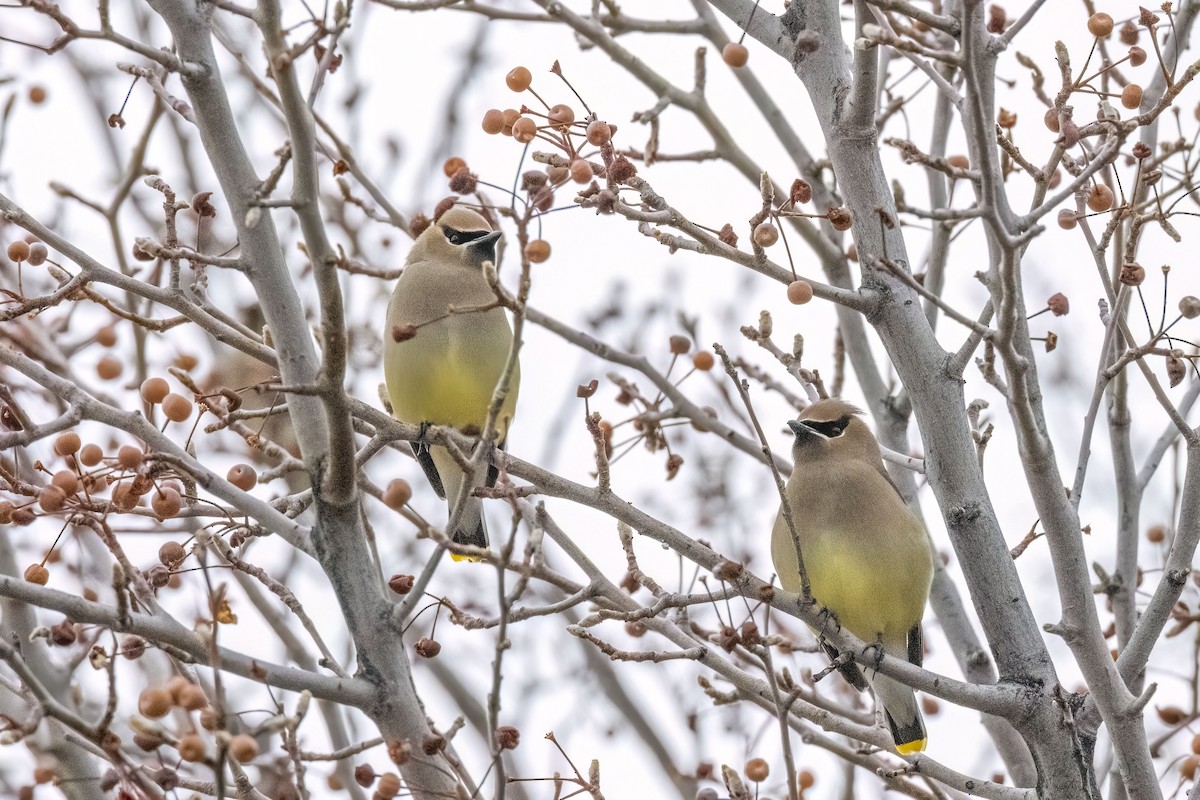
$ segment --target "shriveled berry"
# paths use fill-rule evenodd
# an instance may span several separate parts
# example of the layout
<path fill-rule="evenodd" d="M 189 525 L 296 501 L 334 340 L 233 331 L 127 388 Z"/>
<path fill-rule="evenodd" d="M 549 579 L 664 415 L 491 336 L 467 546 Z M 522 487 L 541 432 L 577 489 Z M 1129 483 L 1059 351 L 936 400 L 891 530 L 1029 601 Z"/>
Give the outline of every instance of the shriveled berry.
<path fill-rule="evenodd" d="M 245 464 L 237 464 L 231 468 L 227 474 L 227 480 L 236 487 L 244 491 L 250 491 L 257 483 L 257 474 L 252 466 Z"/>
<path fill-rule="evenodd" d="M 681 335 L 673 335 L 669 337 L 669 351 L 675 355 L 682 355 L 687 353 L 691 348 L 691 342 L 688 337 Z"/>
<path fill-rule="evenodd" d="M 25 569 L 23 577 L 25 581 L 43 586 L 48 583 L 49 573 L 48 569 L 41 564 L 31 564 Z"/>
<path fill-rule="evenodd" d="M 415 583 L 414 576 L 406 574 L 394 574 L 388 581 L 389 588 L 396 594 L 403 595 L 409 593 L 412 589 Z"/>
<path fill-rule="evenodd" d="M 1107 211 L 1112 208 L 1115 198 L 1113 191 L 1106 184 L 1096 184 L 1089 193 L 1087 201 L 1088 206 L 1092 211 L 1099 212 Z"/>
<path fill-rule="evenodd" d="M 408 481 L 401 479 L 395 479 L 390 481 L 383 493 L 383 502 L 390 508 L 394 510 L 400 510 L 411 500 L 413 493 L 412 488 Z"/>
<path fill-rule="evenodd" d="M 743 44 L 732 42 L 728 42 L 722 49 L 722 58 L 727 65 L 735 68 L 739 68 L 745 65 L 748 61 L 748 50 Z"/>
<path fill-rule="evenodd" d="M 1044 123 L 1049 130 L 1054 133 L 1060 133 L 1060 126 L 1059 113 L 1057 109 L 1052 107 L 1047 110 L 1044 115 Z"/>
<path fill-rule="evenodd" d="M 447 159 L 443 165 L 443 172 L 447 178 L 453 177 L 459 170 L 467 168 L 466 162 L 461 158 L 456 156 Z"/>
<path fill-rule="evenodd" d="M 78 434 L 72 431 L 68 431 L 56 437 L 54 444 L 55 453 L 61 456 L 65 456 L 72 455 L 79 451 L 81 444 L 81 440 Z"/>
<path fill-rule="evenodd" d="M 193 408 L 193 404 L 188 398 L 176 393 L 169 393 L 163 398 L 162 405 L 162 409 L 165 416 L 170 420 L 174 422 L 182 422 L 186 420 L 191 416 Z"/>
<path fill-rule="evenodd" d="M 755 228 L 752 235 L 754 242 L 760 247 L 766 248 L 775 244 L 779 238 L 779 232 L 775 225 L 768 221 L 765 221 L 758 224 Z"/>
<path fill-rule="evenodd" d="M 1057 220 L 1059 227 L 1065 230 L 1070 230 L 1076 228 L 1078 223 L 1078 218 L 1076 213 L 1069 209 L 1063 209 L 1058 212 Z"/>
<path fill-rule="evenodd" d="M 157 404 L 162 402 L 169 392 L 169 386 L 166 380 L 160 377 L 151 377 L 144 380 L 140 387 L 140 394 L 143 400 L 152 404 Z"/>
<path fill-rule="evenodd" d="M 259 753 L 259 748 L 255 739 L 248 734 L 243 733 L 233 736 L 230 740 L 228 746 L 228 752 L 234 759 L 240 763 L 247 763 L 254 760 Z"/>
<path fill-rule="evenodd" d="M 512 69 L 506 76 L 506 83 L 509 89 L 515 92 L 523 92 L 531 86 L 532 78 L 530 70 L 523 66 L 519 66 Z"/>
<path fill-rule="evenodd" d="M 832 227 L 839 232 L 843 232 L 849 229 L 852 225 L 852 217 L 848 209 L 843 207 L 828 209 L 827 217 Z"/>
<path fill-rule="evenodd" d="M 1111 35 L 1114 27 L 1114 20 L 1109 14 L 1102 12 L 1093 14 L 1088 20 L 1087 26 L 1090 33 L 1096 37 L 1105 38 Z"/>
<path fill-rule="evenodd" d="M 123 511 L 130 511 L 139 504 L 140 496 L 133 489 L 131 483 L 124 482 L 117 485 L 113 490 L 111 498 L 113 505 Z"/>
<path fill-rule="evenodd" d="M 1119 279 L 1122 284 L 1130 286 L 1139 286 L 1144 282 L 1145 276 L 1145 271 L 1143 267 L 1136 263 L 1127 263 L 1123 265 L 1119 274 Z"/>
<path fill-rule="evenodd" d="M 0 525 L 6 525 L 12 522 L 13 515 L 15 508 L 12 502 L 4 501 L 0 501 Z"/>
<path fill-rule="evenodd" d="M 1147 59 L 1147 55 L 1145 50 L 1138 46 L 1134 46 L 1130 48 L 1128 55 L 1130 64 L 1135 67 L 1141 66 Z"/>
<path fill-rule="evenodd" d="M 179 542 L 169 541 L 160 546 L 158 553 L 158 557 L 161 564 L 169 568 L 173 569 L 183 562 L 187 554 L 185 549 Z"/>
<path fill-rule="evenodd" d="M 170 710 L 173 704 L 171 694 L 162 688 L 146 688 L 140 694 L 138 700 L 138 707 L 139 713 L 148 718 L 155 719 L 164 717 Z"/>
<path fill-rule="evenodd" d="M 493 135 L 501 133 L 504 127 L 504 113 L 498 109 L 490 109 L 484 113 L 482 121 L 482 128 L 486 134 Z"/>
<path fill-rule="evenodd" d="M 599 147 L 611 140 L 612 134 L 611 127 L 606 123 L 599 120 L 595 120 L 588 124 L 586 131 L 586 138 L 589 144 Z"/>
<path fill-rule="evenodd" d="M 441 644 L 435 640 L 427 637 L 423 637 L 416 642 L 414 650 L 423 657 L 428 658 L 435 658 L 440 652 L 441 648 Z"/>
<path fill-rule="evenodd" d="M 532 263 L 541 263 L 546 261 L 550 257 L 551 249 L 549 242 L 539 239 L 530 241 L 525 248 L 525 257 Z"/>
<path fill-rule="evenodd" d="M 375 782 L 377 775 L 370 764 L 365 763 L 355 766 L 354 773 L 355 782 L 362 788 L 370 788 Z"/>
<path fill-rule="evenodd" d="M 787 298 L 792 304 L 801 305 L 805 304 L 811 301 L 814 295 L 811 284 L 803 280 L 797 280 L 790 283 L 787 288 Z"/>
<path fill-rule="evenodd" d="M 693 364 L 694 368 L 700 371 L 708 371 L 714 366 L 715 360 L 713 354 L 707 351 L 699 351 L 693 357 Z"/>
<path fill-rule="evenodd" d="M 1127 46 L 1136 45 L 1139 39 L 1139 28 L 1131 20 L 1127 20 L 1119 29 L 1119 36 L 1121 43 Z"/>
<path fill-rule="evenodd" d="M 99 377 L 104 380 L 114 380 L 120 376 L 123 370 L 123 364 L 119 359 L 106 353 L 97 363 L 96 370 Z"/>
<path fill-rule="evenodd" d="M 512 726 L 501 726 L 496 729 L 496 742 L 500 750 L 511 750 L 519 746 L 520 738 L 520 733 L 518 729 Z"/>
<path fill-rule="evenodd" d="M 1047 306 L 1052 313 L 1056 316 L 1063 316 L 1069 314 L 1069 299 L 1062 293 L 1056 293 L 1047 300 Z"/>

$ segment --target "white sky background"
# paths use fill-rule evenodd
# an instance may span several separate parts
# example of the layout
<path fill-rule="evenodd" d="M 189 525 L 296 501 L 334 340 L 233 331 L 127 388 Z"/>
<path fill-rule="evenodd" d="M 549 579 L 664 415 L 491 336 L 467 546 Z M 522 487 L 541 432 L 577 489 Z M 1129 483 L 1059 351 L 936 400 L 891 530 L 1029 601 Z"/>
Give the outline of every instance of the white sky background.
<path fill-rule="evenodd" d="M 464 84 L 459 61 L 484 21 L 454 10 L 412 15 L 365 4 L 356 7 L 341 70 L 328 77 L 318 108 L 354 146 L 358 159 L 404 213 L 427 212 L 448 191 L 439 168 L 446 155 L 460 155 L 485 181 L 511 186 L 522 150 L 511 138 L 485 136 L 477 123 L 486 109 L 519 105 L 502 78 L 519 63 L 534 71 L 534 87 L 550 102 L 572 102 L 570 92 L 546 70 L 555 59 L 599 117 L 619 125 L 617 145 L 643 148 L 647 129 L 628 120 L 657 99 L 594 50 L 582 52 L 564 26 L 490 23 L 483 63 Z M 832 308 L 819 300 L 801 308 L 787 304 L 783 287 L 723 261 L 667 251 L 622 219 L 571 210 L 547 216 L 543 233 L 555 249 L 549 262 L 535 266 L 532 305 L 579 326 L 623 282 L 627 319 L 601 333 L 615 346 L 630 347 L 632 324 L 652 302 L 666 304 L 666 313 L 649 317 L 633 344 L 663 368 L 677 310 L 699 319 L 700 345 L 718 341 L 786 381 L 786 373 L 736 330 L 771 309 L 781 345 L 800 332 L 807 338 L 806 364 L 831 380 Z M 140 59 L 111 45 L 81 42 L 54 59 L 0 42 L 0 92 L 19 94 L 0 159 L 0 189 L 107 264 L 112 246 L 95 213 L 57 197 L 47 186 L 57 180 L 90 197 L 107 198 L 115 181 L 106 136 L 124 157 L 140 132 L 152 98 L 144 83 L 133 88 L 123 132 L 106 129 L 103 116 L 117 110 L 128 84 L 114 69 L 110 95 L 92 104 L 70 73 L 70 54 L 101 67 Z M 517 774 L 542 777 L 566 766 L 540 734 L 553 729 L 580 769 L 600 758 L 603 790 L 610 797 L 674 795 L 649 753 L 590 683 L 579 647 L 557 619 L 514 625 L 503 701 L 522 731 Z M 1028 308 L 1061 290 L 1072 300 L 1069 317 L 1039 316 L 1032 329 L 1056 331 L 1059 349 L 1038 359 L 1064 485 L 1071 482 L 1101 331 L 1094 305 L 1102 293 L 1079 231 L 1061 232 L 1051 218 L 1024 260 Z M 727 465 L 732 495 L 709 528 L 697 527 L 696 497 L 702 454 L 724 452 L 688 426 L 671 435 L 687 462 L 676 481 L 664 482 L 665 455 L 636 448 L 613 468 L 614 491 L 767 576 L 772 573 L 767 544 L 778 501 L 767 469 L 737 453 Z M 625 415 L 605 374 L 612 368 L 528 325 L 519 411 L 508 442 L 511 452 L 587 484 L 593 457 L 574 386 L 594 377 L 602 380 L 592 408 L 615 420 Z M 692 664 L 617 664 L 618 673 L 672 746 L 679 768 L 690 772 L 700 760 L 740 767 L 748 756 L 761 755 L 773 766 L 763 796 L 781 796 L 783 769 L 775 721 L 755 708 L 714 708 L 696 688 Z M 1016 141 L 1035 164 L 1044 162 L 1053 141 L 1015 50 L 1031 55 L 1055 86 L 1054 38 L 1066 40 L 1077 72 L 1090 44 L 1083 4 L 1053 0 L 1002 60 L 998 104 L 1019 113 Z M 759 191 L 725 164 L 661 163 L 640 172 L 673 205 L 713 229 L 731 221 L 744 244 Z M 971 367 L 965 397 L 990 401 L 996 430 L 985 459 L 992 495 L 1009 543 L 1016 544 L 1035 521 L 1001 399 Z M 796 176 L 788 158 L 711 47 L 707 94 L 741 144 L 784 186 Z M 1001 768 L 972 713 L 945 705 L 928 720 L 931 756 L 984 779 Z M 1114 507 L 1105 425 L 1100 422 L 1080 517 L 1092 527 L 1088 555 L 1107 567 L 1113 565 Z M 1144 294 L 1156 319 L 1163 278 L 1158 265 L 1171 262 L 1169 314 L 1183 294 L 1200 294 L 1191 251 L 1173 247 L 1158 229 L 1146 230 Z M 824 150 L 805 93 L 787 65 L 750 40 L 750 62 L 814 153 Z M 494 633 L 453 629 L 444 615 L 437 629 L 442 655 L 485 700 Z M 551 500 L 554 516 L 613 577 L 624 573 L 624 560 L 611 519 Z M 950 256 L 947 299 L 973 318 L 985 296 L 972 274 L 986 268 L 980 231 L 969 228 Z M 679 86 L 691 87 L 696 38 L 626 35 L 619 40 Z M 419 571 L 430 545 L 411 542 L 411 527 L 376 504 L 374 517 L 386 573 Z M 429 589 L 485 611 L 494 603 L 495 574 L 485 567 L 446 566 Z M 1153 705 L 1189 705 L 1190 643 L 1171 639 L 1148 678 L 1161 684 Z M 1017 562 L 1038 622 L 1056 623 L 1059 611 L 1046 548 L 1038 541 Z M 336 606 L 316 565 L 303 562 L 290 583 L 327 638 L 339 641 Z M 356 275 L 343 280 L 351 322 L 381 328 L 389 285 Z M 415 508 L 439 524 L 445 513 L 411 460 L 380 456 L 367 469 L 377 484 L 401 474 L 416 486 Z M 182 197 L 218 187 L 211 178 L 191 187 L 167 129 L 161 123 L 148 160 Z M 351 254 L 375 266 L 398 266 L 408 245 L 405 235 L 375 224 Z M 686 113 L 670 109 L 662 117 L 661 152 L 672 153 L 709 148 L 707 137 Z M 1139 459 L 1164 429 L 1165 421 L 1135 372 L 1135 454 Z M 819 774 L 809 798 L 837 797 L 843 776 L 832 760 L 792 738 L 798 764 Z M 906 117 L 897 114 L 883 133 L 926 145 L 933 89 L 926 86 Z M 222 630 L 224 644 L 279 661 L 283 652 L 262 646 L 262 629 L 249 605 L 241 605 L 242 623 Z M 273 166 L 280 130 L 256 115 L 242 129 L 261 176 Z M 26 10 L 0 9 L 0 30 L 8 37 L 48 41 L 53 26 Z M 165 364 L 181 349 L 201 354 L 201 376 L 215 356 L 185 327 L 151 346 L 151 361 Z M 778 452 L 788 452 L 787 407 L 755 386 L 755 404 Z M 1164 466 L 1143 503 L 1142 526 L 1169 520 L 1172 471 Z M 458 714 L 417 657 L 416 676 L 432 717 L 444 727 Z M 644 568 L 670 585 L 679 573 L 678 559 L 646 540 L 637 541 Z M 927 617 L 928 668 L 959 677 L 948 646 L 931 614 Z M 886 152 L 892 175 L 904 185 L 910 205 L 923 206 L 925 175 Z M 688 18 L 687 2 L 628 2 L 624 10 L 637 17 Z M 382 374 L 364 349 L 352 389 L 373 404 Z M 710 384 L 721 379 L 719 368 L 683 384 L 694 397 L 733 419 Z M 92 368 L 103 349 L 89 346 L 71 360 L 88 387 L 120 394 L 121 384 L 101 385 Z M 486 762 L 486 746 L 469 727 L 454 742 L 478 778 Z M 58 527 L 46 521 L 16 534 L 30 557 L 48 544 Z M 77 312 L 63 338 L 81 341 L 105 318 L 90 306 Z M 1046 636 L 1065 687 L 1076 688 L 1079 673 L 1059 639 Z M 167 606 L 186 621 L 200 611 L 190 590 L 167 595 Z M 611 623 L 595 631 L 622 647 L 664 647 L 650 637 L 634 641 Z M 226 64 L 235 109 L 262 103 Z M 925 492 L 926 518 L 940 552 L 951 551 L 935 505 Z M 128 545 L 148 565 L 165 537 L 147 535 Z M 943 317 L 937 330 L 945 347 L 956 350 L 966 331 Z M 790 238 L 798 272 L 821 278 L 796 235 Z M 1015 209 L 1026 209 L 1032 184 L 1015 175 L 1009 183 Z M 442 130 L 449 96 L 464 124 L 448 142 Z M 264 708 L 267 696 L 256 686 L 238 685 L 245 708 Z M 909 256 L 919 271 L 923 257 L 924 233 L 909 228 Z M 307 750 L 324 748 L 322 724 L 314 717 L 305 729 Z M 1152 590 L 1161 555 L 1145 544 L 1146 590 Z M 96 13 L 89 3 L 65 2 L 64 10 L 91 26 Z M 282 549 L 269 542 L 250 552 L 262 563 L 278 563 Z M 1197 91 L 1190 86 L 1179 104 L 1190 132 Z M 877 780 L 859 773 L 856 797 L 878 796 Z M 48 88 L 48 103 L 33 107 L 24 92 L 33 83 Z M 228 211 L 218 199 L 217 238 L 230 240 Z M 1157 64 L 1152 56 L 1143 67 L 1122 69 L 1148 84 Z M 133 193 L 150 208 L 162 203 L 159 195 L 139 183 Z M 49 287 L 46 274 L 25 268 L 25 286 Z M 297 238 L 285 211 L 275 214 L 286 243 Z M 821 659 L 798 655 L 792 672 L 821 667 Z M 504 512 L 495 507 L 490 527 L 496 539 L 504 529 Z M 965 183 L 955 189 L 954 205 L 966 206 L 971 191 Z M 0 762 L 21 763 L 23 750 L 0 750 Z M 305 19 L 302 5 L 288 3 L 287 22 Z M 1113 3 L 1106 9 L 1119 19 L 1137 6 Z M 352 115 L 342 102 L 354 90 L 363 93 Z M 131 221 L 125 235 L 160 235 Z M 241 42 L 247 25 L 224 15 Z M 1094 109 L 1078 99 L 1075 116 L 1088 119 Z M 387 757 L 378 749 L 368 759 L 382 772 Z M 914 74 L 901 85 L 910 94 L 924 80 Z M 400 144 L 397 163 L 385 154 L 388 140 Z M 207 162 L 193 149 L 193 168 L 206 173 Z M 699 714 L 698 733 L 688 732 L 686 715 Z M 1153 740 L 1161 725 L 1151 712 L 1146 721 Z M 292 246 L 288 258 L 299 272 L 303 258 Z M 314 797 L 334 796 L 313 778 Z M 66 559 L 79 558 L 78 544 L 66 543 Z M 565 559 L 549 545 L 551 562 L 565 568 Z M 1176 222 L 1188 245 L 1191 220 Z M 959 132 L 948 152 L 966 152 Z M 132 340 L 123 322 L 118 352 Z M 269 485 L 255 490 L 268 498 L 281 490 Z M 530 797 L 549 796 L 549 786 L 531 789 Z M 1182 599 L 1195 606 L 1196 590 L 1190 586 Z M 159 25 L 152 43 L 170 43 Z M 1164 141 L 1176 124 L 1164 115 Z M 326 162 L 322 186 L 334 186 Z M 841 692 L 837 677 L 821 688 Z M 779 244 L 768 254 L 785 263 Z M 262 74 L 260 52 L 248 52 Z"/>

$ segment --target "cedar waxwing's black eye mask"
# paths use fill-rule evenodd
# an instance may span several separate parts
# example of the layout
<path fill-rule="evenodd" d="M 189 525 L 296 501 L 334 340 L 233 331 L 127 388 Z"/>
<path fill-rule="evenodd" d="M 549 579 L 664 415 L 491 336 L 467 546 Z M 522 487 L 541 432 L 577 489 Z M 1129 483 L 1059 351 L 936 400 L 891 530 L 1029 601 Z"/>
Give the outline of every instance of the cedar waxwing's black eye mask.
<path fill-rule="evenodd" d="M 851 419 L 851 415 L 845 415 L 838 419 L 830 421 L 802 420 L 802 424 L 809 428 L 818 432 L 827 438 L 834 438 L 843 434 Z"/>
<path fill-rule="evenodd" d="M 465 245 L 489 235 L 490 231 L 460 231 L 448 225 L 441 225 L 446 237 L 450 244 L 455 245 Z"/>

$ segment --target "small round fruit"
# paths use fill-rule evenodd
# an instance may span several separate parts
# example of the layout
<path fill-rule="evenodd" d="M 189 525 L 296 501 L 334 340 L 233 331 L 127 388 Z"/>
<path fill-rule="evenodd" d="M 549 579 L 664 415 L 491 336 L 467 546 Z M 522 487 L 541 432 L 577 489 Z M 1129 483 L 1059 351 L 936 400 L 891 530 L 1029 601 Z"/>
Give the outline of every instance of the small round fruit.
<path fill-rule="evenodd" d="M 753 231 L 753 241 L 760 247 L 769 247 L 775 244 L 779 238 L 779 232 L 775 225 L 767 221 L 758 224 Z"/>
<path fill-rule="evenodd" d="M 501 133 L 504 127 L 504 113 L 498 109 L 490 109 L 484 113 L 482 121 L 482 128 L 486 134 L 493 135 Z"/>
<path fill-rule="evenodd" d="M 250 491 L 257 483 L 257 474 L 252 466 L 245 464 L 238 464 L 231 468 L 227 474 L 227 480 L 236 487 L 244 491 Z"/>
<path fill-rule="evenodd" d="M 193 732 L 183 735 L 179 740 L 177 747 L 180 757 L 185 761 L 196 763 L 203 760 L 205 756 L 205 746 L 203 738 L 198 734 Z"/>
<path fill-rule="evenodd" d="M 1063 209 L 1058 212 L 1057 221 L 1060 228 L 1067 230 L 1075 229 L 1078 223 L 1078 218 L 1075 212 L 1069 209 Z"/>
<path fill-rule="evenodd" d="M 182 422 L 186 420 L 191 416 L 193 408 L 192 402 L 185 397 L 176 393 L 169 393 L 163 398 L 162 405 L 163 413 L 170 420 L 174 422 Z"/>
<path fill-rule="evenodd" d="M 400 510 L 410 501 L 413 494 L 412 488 L 408 481 L 401 479 L 395 479 L 390 481 L 383 493 L 382 499 L 386 506 L 394 510 Z"/>
<path fill-rule="evenodd" d="M 946 158 L 946 162 L 951 166 L 961 170 L 966 170 L 970 168 L 969 158 L 967 156 L 960 154 L 955 154 Z"/>
<path fill-rule="evenodd" d="M 757 783 L 761 782 L 766 780 L 769 774 L 769 765 L 763 758 L 752 758 L 746 763 L 744 772 L 747 779 Z"/>
<path fill-rule="evenodd" d="M 1178 304 L 1179 311 L 1182 316 L 1187 319 L 1194 319 L 1200 316 L 1200 298 L 1191 295 L 1181 298 Z"/>
<path fill-rule="evenodd" d="M 41 564 L 31 564 L 24 570 L 24 577 L 25 581 L 43 586 L 48 583 L 49 573 L 48 569 Z"/>
<path fill-rule="evenodd" d="M 65 456 L 72 455 L 79 451 L 81 444 L 81 440 L 78 434 L 72 431 L 68 431 L 58 436 L 55 441 L 54 445 L 54 449 L 57 454 L 61 456 Z"/>
<path fill-rule="evenodd" d="M 39 266 L 47 261 L 49 253 L 47 246 L 43 243 L 39 241 L 30 243 L 30 253 L 28 259 L 28 263 L 32 266 Z"/>
<path fill-rule="evenodd" d="M 8 258 L 14 262 L 22 262 L 28 259 L 30 254 L 30 248 L 28 243 L 22 240 L 17 240 L 12 242 L 8 245 L 7 252 Z"/>
<path fill-rule="evenodd" d="M 570 166 L 570 171 L 572 179 L 576 182 L 584 185 L 593 179 L 593 170 L 590 164 L 584 159 L 575 159 Z"/>
<path fill-rule="evenodd" d="M 612 132 L 611 128 L 607 123 L 597 120 L 592 122 L 587 126 L 586 133 L 586 137 L 589 144 L 599 147 L 611 140 Z"/>
<path fill-rule="evenodd" d="M 722 50 L 722 58 L 727 65 L 735 68 L 739 68 L 745 65 L 748 60 L 748 49 L 740 43 L 730 42 L 725 45 Z"/>
<path fill-rule="evenodd" d="M 518 142 L 525 143 L 532 142 L 536 135 L 537 129 L 536 123 L 531 119 L 527 117 L 521 117 L 512 125 L 512 132 L 513 136 Z"/>
<path fill-rule="evenodd" d="M 169 386 L 166 380 L 160 377 L 149 377 L 140 385 L 140 394 L 144 401 L 153 404 L 157 404 L 162 402 L 169 392 Z"/>
<path fill-rule="evenodd" d="M 1087 25 L 1089 31 L 1093 36 L 1103 38 L 1110 36 L 1114 28 L 1114 20 L 1108 13 L 1100 12 L 1092 15 L 1088 20 Z"/>
<path fill-rule="evenodd" d="M 124 445 L 119 449 L 117 459 L 119 465 L 126 469 L 136 469 L 142 465 L 144 458 L 143 451 L 138 447 L 131 445 Z"/>
<path fill-rule="evenodd" d="M 123 366 L 120 360 L 113 356 L 105 354 L 97 363 L 96 370 L 99 377 L 104 380 L 114 380 L 120 376 L 123 370 Z"/>
<path fill-rule="evenodd" d="M 523 92 L 531 86 L 532 78 L 530 70 L 523 66 L 519 66 L 512 69 L 506 76 L 506 83 L 509 89 L 515 92 Z"/>
<path fill-rule="evenodd" d="M 550 110 L 548 114 L 548 119 L 552 125 L 561 130 L 566 130 L 575 120 L 575 112 L 568 104 L 556 104 Z"/>
<path fill-rule="evenodd" d="M 165 487 L 154 495 L 151 502 L 151 507 L 157 516 L 164 519 L 174 517 L 182 508 L 182 498 L 178 491 L 169 487 Z"/>
<path fill-rule="evenodd" d="M 138 711 L 144 716 L 151 719 L 163 718 L 170 710 L 173 704 L 171 694 L 166 690 L 159 688 L 146 688 L 140 694 L 138 700 Z"/>
<path fill-rule="evenodd" d="M 1049 130 L 1054 133 L 1059 133 L 1061 128 L 1060 127 L 1059 114 L 1057 108 L 1049 108 L 1044 115 L 1044 123 Z"/>
<path fill-rule="evenodd" d="M 814 294 L 811 284 L 803 280 L 797 280 L 790 283 L 787 288 L 787 295 L 788 299 L 792 304 L 801 305 L 810 302 Z"/>
<path fill-rule="evenodd" d="M 228 747 L 228 752 L 234 759 L 240 763 L 247 763 L 254 760 L 259 753 L 259 748 L 255 739 L 248 734 L 242 733 L 234 736 L 230 739 Z"/>
<path fill-rule="evenodd" d="M 80 480 L 77 474 L 71 470 L 60 470 L 52 475 L 51 484 L 61 489 L 66 495 L 73 495 L 80 490 Z"/>
<path fill-rule="evenodd" d="M 186 710 L 191 711 L 198 711 L 206 707 L 207 701 L 204 691 L 196 684 L 189 683 L 187 686 L 182 688 L 178 694 L 177 703 Z"/>
<path fill-rule="evenodd" d="M 34 85 L 28 88 L 27 96 L 31 104 L 38 105 L 44 103 L 47 97 L 47 91 L 42 85 Z"/>
<path fill-rule="evenodd" d="M 402 788 L 401 779 L 396 773 L 388 772 L 380 776 L 376 789 L 376 795 L 385 800 L 389 800 L 397 795 Z"/>
<path fill-rule="evenodd" d="M 709 351 L 699 351 L 693 357 L 693 364 L 694 368 L 700 371 L 708 371 L 714 366 L 715 362 L 714 356 Z"/>
<path fill-rule="evenodd" d="M 1089 193 L 1087 204 L 1092 211 L 1099 212 L 1107 211 L 1113 207 L 1115 197 L 1113 191 L 1107 185 L 1101 184 L 1096 184 Z"/>
<path fill-rule="evenodd" d="M 443 165 L 443 172 L 447 178 L 453 177 L 459 170 L 466 169 L 466 163 L 461 157 L 451 157 L 446 160 Z"/>
<path fill-rule="evenodd" d="M 104 460 L 104 452 L 99 445 L 84 445 L 82 450 L 79 451 L 79 463 L 84 465 L 84 467 L 93 467 Z"/>
<path fill-rule="evenodd" d="M 801 790 L 807 789 L 812 787 L 815 781 L 815 778 L 813 773 L 807 770 L 802 770 L 798 775 L 797 782 Z"/>
<path fill-rule="evenodd" d="M 1141 86 L 1135 83 L 1130 83 L 1125 86 L 1121 94 L 1121 102 L 1124 107 L 1131 110 L 1139 108 L 1143 95 L 1143 90 Z"/>
<path fill-rule="evenodd" d="M 1146 537 L 1152 543 L 1160 543 L 1164 541 L 1166 537 L 1166 530 L 1164 526 L 1160 524 L 1156 524 L 1147 529 Z"/>
<path fill-rule="evenodd" d="M 42 489 L 39 495 L 39 505 L 46 513 L 54 513 L 61 510 L 64 507 L 67 497 L 66 493 L 60 488 L 54 485 L 50 485 Z"/>
<path fill-rule="evenodd" d="M 117 336 L 115 328 L 110 325 L 106 325 L 98 329 L 95 338 L 97 343 L 105 347 L 111 347 L 115 345 L 117 341 Z"/>
<path fill-rule="evenodd" d="M 1141 66 L 1147 59 L 1147 55 L 1145 50 L 1138 46 L 1134 46 L 1130 48 L 1128 55 L 1130 64 L 1135 67 Z"/>
<path fill-rule="evenodd" d="M 537 239 L 529 242 L 525 248 L 525 257 L 532 263 L 541 263 L 546 261 L 550 257 L 551 249 L 549 242 L 545 240 Z"/>

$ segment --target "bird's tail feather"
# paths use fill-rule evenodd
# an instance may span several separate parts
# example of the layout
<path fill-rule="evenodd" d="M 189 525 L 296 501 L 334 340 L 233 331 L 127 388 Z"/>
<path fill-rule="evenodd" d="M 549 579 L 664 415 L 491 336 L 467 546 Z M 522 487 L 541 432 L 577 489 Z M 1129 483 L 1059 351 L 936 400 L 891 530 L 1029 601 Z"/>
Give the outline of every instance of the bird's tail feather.
<path fill-rule="evenodd" d="M 871 675 L 871 684 L 884 709 L 886 718 L 898 752 L 903 755 L 913 754 L 924 750 L 927 742 L 927 734 L 914 690 L 910 687 L 881 674 Z"/>

